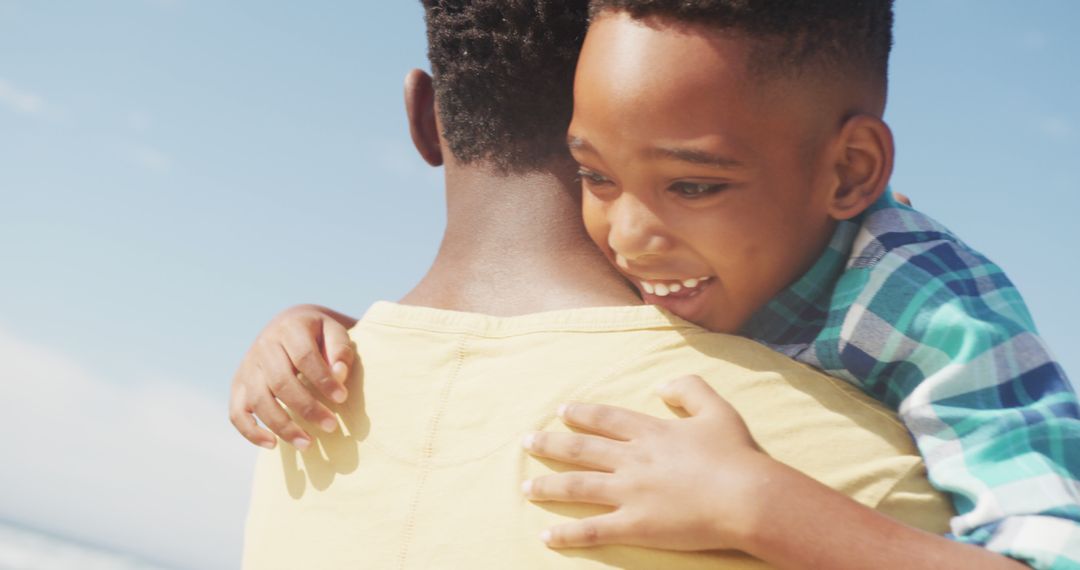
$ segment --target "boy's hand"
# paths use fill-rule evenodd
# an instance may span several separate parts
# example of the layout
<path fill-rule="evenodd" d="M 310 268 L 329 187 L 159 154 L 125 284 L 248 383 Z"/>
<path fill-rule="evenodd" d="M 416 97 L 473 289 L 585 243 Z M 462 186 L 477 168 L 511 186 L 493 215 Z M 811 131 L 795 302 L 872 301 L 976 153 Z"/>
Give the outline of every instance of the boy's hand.
<path fill-rule="evenodd" d="M 339 403 L 346 401 L 347 394 L 343 383 L 353 362 L 355 353 L 346 330 L 355 320 L 318 306 L 301 305 L 286 310 L 276 316 L 260 334 L 244 358 L 233 380 L 229 409 L 231 422 L 242 435 L 256 445 L 272 449 L 276 443 L 276 434 L 300 449 L 308 448 L 312 438 L 292 420 L 281 404 L 330 433 L 339 427 L 336 418 L 311 392 L 313 386 L 329 400 Z M 255 417 L 268 427 L 270 431 L 259 426 Z M 303 381 L 297 376 L 303 374 Z"/>
<path fill-rule="evenodd" d="M 540 432 L 526 436 L 523 444 L 530 453 L 595 470 L 564 472 L 525 482 L 523 491 L 530 500 L 592 503 L 616 507 L 612 512 L 558 526 L 544 532 L 542 539 L 553 548 L 619 544 L 678 550 L 744 549 L 745 533 L 754 526 L 757 482 L 769 478 L 774 461 L 759 450 L 737 411 L 698 376 L 688 376 L 669 383 L 658 392 L 667 404 L 687 410 L 689 418 L 665 420 L 616 407 L 587 404 L 567 404 L 558 413 L 566 424 L 595 434 Z"/>
<path fill-rule="evenodd" d="M 909 197 L 904 194 L 896 191 L 892 191 L 893 196 L 895 200 L 896 200 L 902 204 L 912 208 L 912 203 Z"/>

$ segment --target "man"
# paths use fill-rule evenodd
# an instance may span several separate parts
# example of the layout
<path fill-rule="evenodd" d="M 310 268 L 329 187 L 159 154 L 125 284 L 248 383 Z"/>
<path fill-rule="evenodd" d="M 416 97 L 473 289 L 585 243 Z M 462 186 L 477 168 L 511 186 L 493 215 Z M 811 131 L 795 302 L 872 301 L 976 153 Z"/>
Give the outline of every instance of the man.
<path fill-rule="evenodd" d="M 585 27 L 586 2 L 481 2 L 425 2 L 434 81 L 415 69 L 406 80 L 405 99 L 413 141 L 426 162 L 445 165 L 448 215 L 444 241 L 430 271 L 398 304 L 376 303 L 350 333 L 360 355 L 346 383 L 350 399 L 339 405 L 327 403 L 343 427 L 301 452 L 286 445 L 259 458 L 247 531 L 244 565 L 249 568 L 342 567 L 400 568 L 527 567 L 760 568 L 763 562 L 734 552 L 675 552 L 620 546 L 554 551 L 537 538 L 545 528 L 606 510 L 588 505 L 543 506 L 524 499 L 521 483 L 566 467 L 530 458 L 516 445 L 522 435 L 537 430 L 557 431 L 555 408 L 567 400 L 605 402 L 672 419 L 674 415 L 652 392 L 665 380 L 687 374 L 702 375 L 738 412 L 762 451 L 865 505 L 935 534 L 945 532 L 949 508 L 922 477 L 921 462 L 897 421 L 851 387 L 825 377 L 744 339 L 707 333 L 641 302 L 588 241 L 579 217 L 580 197 L 563 139 L 571 111 L 570 84 Z M 811 525 L 803 537 L 806 566 L 824 563 L 829 553 L 813 547 L 836 538 L 815 533 Z M 695 381 L 682 381 L 680 390 L 700 390 Z M 311 434 L 309 422 L 295 418 Z"/>

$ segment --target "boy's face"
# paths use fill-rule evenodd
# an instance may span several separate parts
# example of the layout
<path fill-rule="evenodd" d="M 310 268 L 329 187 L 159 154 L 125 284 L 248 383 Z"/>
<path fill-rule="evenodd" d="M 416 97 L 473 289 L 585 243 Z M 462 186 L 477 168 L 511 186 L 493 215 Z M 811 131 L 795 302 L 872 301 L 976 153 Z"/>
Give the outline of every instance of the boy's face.
<path fill-rule="evenodd" d="M 714 331 L 736 332 L 754 312 L 809 268 L 820 254 L 835 226 L 826 209 L 830 186 L 836 183 L 836 172 L 827 159 L 830 136 L 840 125 L 829 112 L 816 112 L 813 96 L 792 93 L 795 80 L 760 80 L 747 72 L 748 44 L 729 35 L 661 20 L 644 23 L 617 12 L 599 16 L 588 32 L 577 70 L 573 119 L 569 131 L 570 150 L 581 166 L 584 221 L 591 237 L 614 264 L 641 290 L 643 299 Z"/>

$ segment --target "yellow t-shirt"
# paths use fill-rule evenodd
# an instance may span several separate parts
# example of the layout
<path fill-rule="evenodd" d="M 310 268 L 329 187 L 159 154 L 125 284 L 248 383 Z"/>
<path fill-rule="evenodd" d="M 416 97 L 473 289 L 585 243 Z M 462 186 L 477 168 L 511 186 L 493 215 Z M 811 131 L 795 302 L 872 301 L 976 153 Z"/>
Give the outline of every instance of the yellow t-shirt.
<path fill-rule="evenodd" d="M 338 413 L 343 429 L 332 436 L 305 424 L 317 443 L 302 453 L 285 444 L 258 457 L 244 548 L 244 568 L 386 569 L 477 568 L 763 568 L 763 562 L 738 553 L 685 553 L 616 546 L 554 551 L 538 539 L 541 530 L 573 518 L 604 512 L 602 507 L 529 502 L 520 494 L 522 481 L 566 467 L 529 457 L 519 446 L 523 435 L 534 430 L 566 430 L 554 413 L 563 401 L 586 401 L 618 405 L 665 418 L 674 414 L 653 392 L 658 385 L 682 375 L 699 374 L 740 411 L 755 439 L 769 455 L 872 507 L 933 533 L 945 533 L 951 510 L 946 501 L 929 487 L 920 457 L 895 416 L 851 386 L 806 367 L 746 339 L 709 332 L 649 306 L 576 309 L 502 318 L 377 302 L 350 333 L 358 349 L 359 361 L 348 381 L 350 399 L 343 405 L 328 404 Z"/>

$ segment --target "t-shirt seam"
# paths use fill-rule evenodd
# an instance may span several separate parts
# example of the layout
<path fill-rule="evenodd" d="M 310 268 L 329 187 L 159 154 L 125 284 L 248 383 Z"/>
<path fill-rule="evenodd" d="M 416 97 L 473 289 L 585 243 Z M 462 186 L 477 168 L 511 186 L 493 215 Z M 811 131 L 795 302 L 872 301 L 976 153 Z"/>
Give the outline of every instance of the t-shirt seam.
<path fill-rule="evenodd" d="M 636 332 L 651 331 L 664 332 L 685 330 L 689 333 L 707 332 L 709 331 L 697 331 L 693 325 L 663 324 L 652 321 L 643 321 L 639 324 L 629 323 L 619 323 L 601 324 L 582 321 L 555 325 L 540 325 L 505 332 L 483 331 L 453 326 L 441 327 L 423 326 L 370 319 L 366 319 L 357 323 L 403 330 L 408 330 L 433 334 L 461 335 L 487 339 L 497 339 L 538 334 L 557 334 L 572 333 L 589 334 L 606 333 L 616 331 Z"/>
<path fill-rule="evenodd" d="M 447 383 L 440 394 L 438 404 L 430 421 L 420 459 L 415 465 L 418 469 L 416 488 L 410 501 L 408 513 L 405 520 L 401 547 L 399 554 L 399 568 L 403 570 L 407 567 L 409 551 L 415 534 L 416 520 L 422 494 L 427 481 L 433 469 L 431 458 L 434 453 L 434 444 L 439 430 L 440 424 L 453 388 L 456 384 L 464 361 L 465 347 L 468 338 L 462 336 L 458 341 L 454 368 L 448 376 Z"/>

